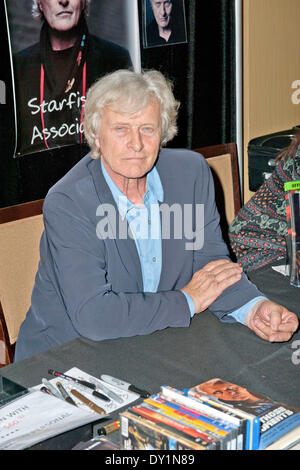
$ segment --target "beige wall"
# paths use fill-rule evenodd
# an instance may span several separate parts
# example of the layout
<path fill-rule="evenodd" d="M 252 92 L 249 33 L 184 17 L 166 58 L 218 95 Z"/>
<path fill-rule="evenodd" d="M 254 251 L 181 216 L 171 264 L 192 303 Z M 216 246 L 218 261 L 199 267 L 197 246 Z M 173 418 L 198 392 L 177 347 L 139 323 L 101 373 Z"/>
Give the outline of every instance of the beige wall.
<path fill-rule="evenodd" d="M 244 122 L 243 126 L 244 140 L 244 203 L 248 200 L 252 193 L 249 191 L 248 176 L 248 166 L 247 145 L 252 138 L 270 133 L 288 129 L 300 123 L 300 104 L 292 104 L 292 94 L 300 90 L 300 0 L 243 0 L 243 49 L 244 61 L 243 66 Z M 296 90 L 292 88 L 292 82 L 299 80 Z M 297 96 L 300 103 L 300 91 Z"/>

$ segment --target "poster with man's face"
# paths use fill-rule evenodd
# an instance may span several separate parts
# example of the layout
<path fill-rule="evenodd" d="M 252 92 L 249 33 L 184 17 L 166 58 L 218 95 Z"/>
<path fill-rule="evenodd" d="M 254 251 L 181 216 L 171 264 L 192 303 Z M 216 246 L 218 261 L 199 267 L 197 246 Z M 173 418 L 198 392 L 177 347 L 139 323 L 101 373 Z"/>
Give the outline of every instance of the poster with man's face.
<path fill-rule="evenodd" d="M 144 48 L 157 47 L 162 46 L 173 45 L 187 42 L 187 37 L 184 0 L 143 0 L 143 44 Z"/>
<path fill-rule="evenodd" d="M 128 49 L 130 31 L 127 6 L 129 2 L 122 0 L 8 0 L 6 5 L 11 44 L 15 95 L 17 138 L 15 157 L 68 145 L 79 144 L 84 141 L 83 129 L 84 107 L 86 95 L 89 88 L 96 80 L 105 74 L 121 68 L 129 68 L 132 63 L 131 55 Z"/>

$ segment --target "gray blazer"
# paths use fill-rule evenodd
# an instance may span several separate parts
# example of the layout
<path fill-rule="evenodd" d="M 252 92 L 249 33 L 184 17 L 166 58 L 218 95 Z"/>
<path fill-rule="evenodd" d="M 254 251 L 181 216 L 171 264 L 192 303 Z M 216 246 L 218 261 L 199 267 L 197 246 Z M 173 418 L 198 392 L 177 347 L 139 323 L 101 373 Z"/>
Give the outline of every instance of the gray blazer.
<path fill-rule="evenodd" d="M 189 282 L 194 272 L 215 259 L 228 256 L 228 250 L 222 238 L 219 223 L 219 216 L 215 205 L 213 180 L 205 159 L 197 153 L 179 149 L 162 149 L 156 164 L 164 191 L 164 204 L 191 205 L 204 204 L 203 248 L 188 251 L 185 244 L 192 242 L 183 230 L 180 238 L 171 223 L 170 236 L 162 238 L 162 270 L 157 294 L 143 292 L 143 283 L 140 263 L 134 239 L 110 238 L 100 239 L 96 232 L 98 222 L 101 218 L 97 210 L 101 204 L 112 204 L 118 214 L 116 205 L 102 173 L 100 161 L 91 159 L 89 153 L 54 186 L 50 190 L 45 199 L 43 212 L 45 227 L 40 246 L 40 261 L 32 296 L 31 306 L 21 327 L 16 347 L 15 360 L 19 360 L 81 336 L 96 340 L 147 334 L 169 327 L 188 327 L 191 320 L 187 301 L 180 289 Z M 234 322 L 228 314 L 261 293 L 244 275 L 240 281 L 224 291 L 210 307 L 210 311 L 223 321 Z"/>

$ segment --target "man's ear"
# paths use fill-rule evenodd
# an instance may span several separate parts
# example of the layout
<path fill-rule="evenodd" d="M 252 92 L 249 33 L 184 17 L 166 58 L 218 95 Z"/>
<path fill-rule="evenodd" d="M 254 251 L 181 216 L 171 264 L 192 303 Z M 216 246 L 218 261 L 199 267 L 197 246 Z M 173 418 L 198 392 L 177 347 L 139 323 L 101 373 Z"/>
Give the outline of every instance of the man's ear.
<path fill-rule="evenodd" d="M 95 138 L 95 142 L 97 149 L 98 147 L 99 153 L 100 151 L 100 143 L 98 137 L 96 140 Z"/>

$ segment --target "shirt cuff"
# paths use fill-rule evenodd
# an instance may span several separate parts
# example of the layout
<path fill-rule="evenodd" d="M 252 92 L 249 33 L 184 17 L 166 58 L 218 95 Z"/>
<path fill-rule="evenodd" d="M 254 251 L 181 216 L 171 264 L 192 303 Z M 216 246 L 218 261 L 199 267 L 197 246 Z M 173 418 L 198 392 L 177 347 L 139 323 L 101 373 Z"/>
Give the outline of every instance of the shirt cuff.
<path fill-rule="evenodd" d="M 269 299 L 264 296 L 258 296 L 253 299 L 238 309 L 237 309 L 229 314 L 228 315 L 233 317 L 236 321 L 246 325 L 246 319 L 247 315 L 253 306 L 258 302 L 262 300 L 267 300 Z"/>
<path fill-rule="evenodd" d="M 191 318 L 192 317 L 193 317 L 195 313 L 195 306 L 193 301 L 189 294 L 188 294 L 183 291 L 181 291 L 185 296 L 187 300 L 190 311 Z"/>

